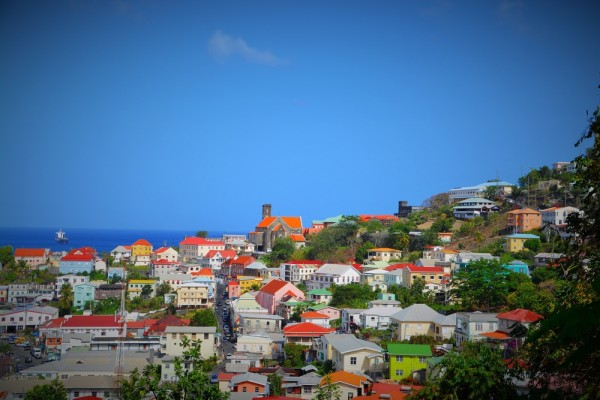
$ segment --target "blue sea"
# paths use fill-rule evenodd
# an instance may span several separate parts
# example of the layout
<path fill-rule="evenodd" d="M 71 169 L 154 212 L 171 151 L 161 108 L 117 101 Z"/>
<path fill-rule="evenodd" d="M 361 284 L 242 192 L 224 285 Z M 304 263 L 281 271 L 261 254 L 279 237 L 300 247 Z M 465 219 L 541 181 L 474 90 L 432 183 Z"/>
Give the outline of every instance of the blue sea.
<path fill-rule="evenodd" d="M 0 247 L 9 245 L 15 248 L 48 248 L 54 251 L 65 251 L 86 246 L 94 248 L 98 253 L 109 252 L 119 245 L 130 245 L 139 239 L 144 239 L 150 242 L 154 248 L 165 246 L 178 247 L 180 241 L 187 237 L 195 235 L 196 231 L 186 230 L 135 230 L 62 228 L 69 240 L 68 243 L 60 244 L 55 241 L 55 235 L 58 229 L 44 228 L 0 228 Z M 208 232 L 208 238 L 221 238 L 223 234 L 248 234 L 241 232 Z"/>

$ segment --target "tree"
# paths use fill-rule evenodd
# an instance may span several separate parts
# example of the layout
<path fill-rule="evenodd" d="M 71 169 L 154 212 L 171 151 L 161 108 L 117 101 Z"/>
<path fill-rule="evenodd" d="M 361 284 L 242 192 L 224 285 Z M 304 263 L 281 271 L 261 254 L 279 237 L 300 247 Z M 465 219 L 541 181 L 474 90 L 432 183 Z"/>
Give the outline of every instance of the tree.
<path fill-rule="evenodd" d="M 268 255 L 266 259 L 270 267 L 278 267 L 281 262 L 289 261 L 291 256 L 296 249 L 294 241 L 288 237 L 284 237 L 282 238 L 277 238 L 274 243 L 272 250 Z"/>
<path fill-rule="evenodd" d="M 7 267 L 13 263 L 14 261 L 13 250 L 12 246 L 2 246 L 4 247 L 0 247 L 0 264 L 3 268 Z"/>
<path fill-rule="evenodd" d="M 67 400 L 68 398 L 67 391 L 64 386 L 62 382 L 55 378 L 51 383 L 46 384 L 36 385 L 29 391 L 25 394 L 24 399 L 27 400 Z"/>
<path fill-rule="evenodd" d="M 331 376 L 327 375 L 322 379 L 320 387 L 317 390 L 314 397 L 315 400 L 341 400 L 342 392 L 340 386 L 336 384 L 331 381 Z"/>
<path fill-rule="evenodd" d="M 332 299 L 330 303 L 331 307 L 344 308 L 342 307 L 359 308 L 366 308 L 368 302 L 376 299 L 377 294 L 368 285 L 364 284 L 350 283 L 352 284 L 340 285 L 333 285 L 329 288 L 332 293 Z"/>
<path fill-rule="evenodd" d="M 206 238 L 208 235 L 208 231 L 204 230 L 200 230 L 196 232 L 196 237 L 201 238 Z"/>
<path fill-rule="evenodd" d="M 555 311 L 546 315 L 537 328 L 531 329 L 526 344 L 529 365 L 528 374 L 535 380 L 539 394 L 547 397 L 552 395 L 562 398 L 596 398 L 600 390 L 600 296 L 600 107 L 597 107 L 589 121 L 589 128 L 576 144 L 577 147 L 592 138 L 593 144 L 585 154 L 576 158 L 575 188 L 582 193 L 581 208 L 582 214 L 572 214 L 568 217 L 569 231 L 573 236 L 568 245 L 566 258 L 558 262 L 558 267 L 566 281 L 567 286 L 560 295 Z"/>
<path fill-rule="evenodd" d="M 524 247 L 531 251 L 536 252 L 538 252 L 541 246 L 541 241 L 538 239 L 528 239 L 523 243 Z"/>
<path fill-rule="evenodd" d="M 169 283 L 167 282 L 162 282 L 157 286 L 156 295 L 159 296 L 164 296 L 164 295 L 172 292 L 172 289 Z"/>
<path fill-rule="evenodd" d="M 375 248 L 374 244 L 368 241 L 363 243 L 358 247 L 354 259 L 361 263 L 368 257 L 368 253 L 370 249 Z"/>
<path fill-rule="evenodd" d="M 119 399 L 124 400 L 142 400 L 148 398 L 152 398 L 156 400 L 185 400 L 189 399 L 218 400 L 228 400 L 229 394 L 219 390 L 218 386 L 210 384 L 208 372 L 213 365 L 211 361 L 201 359 L 200 352 L 201 341 L 191 341 L 184 337 L 182 343 L 184 350 L 183 357 L 175 357 L 175 379 L 171 381 L 161 381 L 161 364 L 148 364 L 140 373 L 137 368 L 132 371 L 129 378 L 121 382 L 119 390 Z"/>
<path fill-rule="evenodd" d="M 494 307 L 499 306 L 504 304 L 506 295 L 508 294 L 508 286 L 506 276 L 510 273 L 496 260 L 486 260 L 482 259 L 477 261 L 472 262 L 467 266 L 462 268 L 455 275 L 454 281 L 455 287 L 451 293 L 458 297 L 464 308 L 490 311 Z"/>
<path fill-rule="evenodd" d="M 283 345 L 283 347 L 286 358 L 284 362 L 284 367 L 302 367 L 304 364 L 304 352 L 308 350 L 308 347 L 291 342 Z"/>
<path fill-rule="evenodd" d="M 282 395 L 282 377 L 276 373 L 273 373 L 268 376 L 269 388 L 269 395 L 272 396 L 278 396 Z"/>
<path fill-rule="evenodd" d="M 71 286 L 69 283 L 65 283 L 61 288 L 60 293 L 60 298 L 58 304 L 60 310 L 62 315 L 69 314 L 72 307 L 74 299 L 74 294 Z"/>
<path fill-rule="evenodd" d="M 453 350 L 444 357 L 439 366 L 440 375 L 434 379 L 424 388 L 411 397 L 411 399 L 427 400 L 444 399 L 450 399 L 454 400 L 471 399 L 475 400 L 482 399 L 515 399 L 517 395 L 514 385 L 509 378 L 507 365 L 502 359 L 499 351 L 481 342 L 466 342 L 461 351 Z"/>
<path fill-rule="evenodd" d="M 145 299 L 149 298 L 152 293 L 152 286 L 148 284 L 147 284 L 142 287 L 141 293 L 140 293 L 142 298 Z"/>
<path fill-rule="evenodd" d="M 205 327 L 218 326 L 217 318 L 214 312 L 210 309 L 200 309 L 195 312 L 190 320 L 190 326 L 201 326 Z"/>

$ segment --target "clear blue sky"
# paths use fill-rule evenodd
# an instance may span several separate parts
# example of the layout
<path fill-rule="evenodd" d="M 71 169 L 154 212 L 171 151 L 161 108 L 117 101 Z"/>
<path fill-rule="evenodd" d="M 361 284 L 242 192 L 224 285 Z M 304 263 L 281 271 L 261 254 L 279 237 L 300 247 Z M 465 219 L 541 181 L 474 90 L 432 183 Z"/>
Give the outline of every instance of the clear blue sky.
<path fill-rule="evenodd" d="M 582 151 L 572 146 L 587 125 L 586 112 L 594 109 L 600 100 L 600 44 L 597 21 L 599 1 L 161 1 L 0 1 L 0 180 L 0 227 L 49 227 L 195 229 L 249 231 L 259 222 L 262 203 L 272 203 L 274 215 L 300 215 L 307 227 L 310 221 L 340 214 L 394 213 L 400 199 L 418 205 L 430 195 L 496 178 L 513 182 L 531 168 L 572 159 Z"/>

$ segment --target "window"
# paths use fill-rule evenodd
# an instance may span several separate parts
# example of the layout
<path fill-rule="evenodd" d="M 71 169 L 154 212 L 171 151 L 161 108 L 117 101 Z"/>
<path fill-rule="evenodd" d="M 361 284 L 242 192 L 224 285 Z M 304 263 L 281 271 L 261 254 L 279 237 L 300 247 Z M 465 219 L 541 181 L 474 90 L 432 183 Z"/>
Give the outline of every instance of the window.
<path fill-rule="evenodd" d="M 475 328 L 475 330 L 479 331 L 483 330 L 483 324 L 481 323 L 476 323 Z"/>
<path fill-rule="evenodd" d="M 254 392 L 258 393 L 259 391 L 259 387 L 255 387 L 254 390 Z"/>
<path fill-rule="evenodd" d="M 357 363 L 357 358 L 355 357 L 351 357 L 350 360 L 350 364 L 352 365 L 356 365 Z"/>
<path fill-rule="evenodd" d="M 419 357 L 419 362 L 421 363 L 425 363 L 426 361 L 426 357 Z"/>
<path fill-rule="evenodd" d="M 312 388 L 309 386 L 304 386 L 303 389 L 304 394 L 311 394 L 312 392 Z"/>
<path fill-rule="evenodd" d="M 79 391 L 74 391 L 74 397 L 79 397 L 80 393 Z"/>
<path fill-rule="evenodd" d="M 242 389 L 242 392 L 246 392 L 247 390 L 246 386 L 245 388 L 244 386 Z"/>
<path fill-rule="evenodd" d="M 204 339 L 208 339 L 209 338 L 209 334 L 208 333 L 204 333 Z"/>
<path fill-rule="evenodd" d="M 395 372 L 396 377 L 397 376 L 401 376 L 404 375 L 403 370 L 399 369 L 398 368 Z"/>
<path fill-rule="evenodd" d="M 396 356 L 396 361 L 399 362 L 403 362 L 403 356 Z"/>

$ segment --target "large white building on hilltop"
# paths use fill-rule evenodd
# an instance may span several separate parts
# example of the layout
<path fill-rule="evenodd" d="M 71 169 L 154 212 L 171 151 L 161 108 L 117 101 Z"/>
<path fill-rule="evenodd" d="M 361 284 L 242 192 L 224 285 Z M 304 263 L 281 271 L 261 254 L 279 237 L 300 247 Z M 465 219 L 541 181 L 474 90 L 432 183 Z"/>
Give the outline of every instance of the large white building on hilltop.
<path fill-rule="evenodd" d="M 495 181 L 491 182 L 487 182 L 472 186 L 455 188 L 448 191 L 449 198 L 449 202 L 453 203 L 470 198 L 485 197 L 486 189 L 491 186 L 495 186 L 498 190 L 498 194 L 510 194 L 514 185 L 508 182 L 502 181 Z"/>
<path fill-rule="evenodd" d="M 356 283 L 360 282 L 361 275 L 352 265 L 342 264 L 328 264 L 323 265 L 313 273 L 307 285 L 308 290 L 323 289 L 327 289 L 334 283 L 337 285 L 345 285 L 351 283 Z"/>

